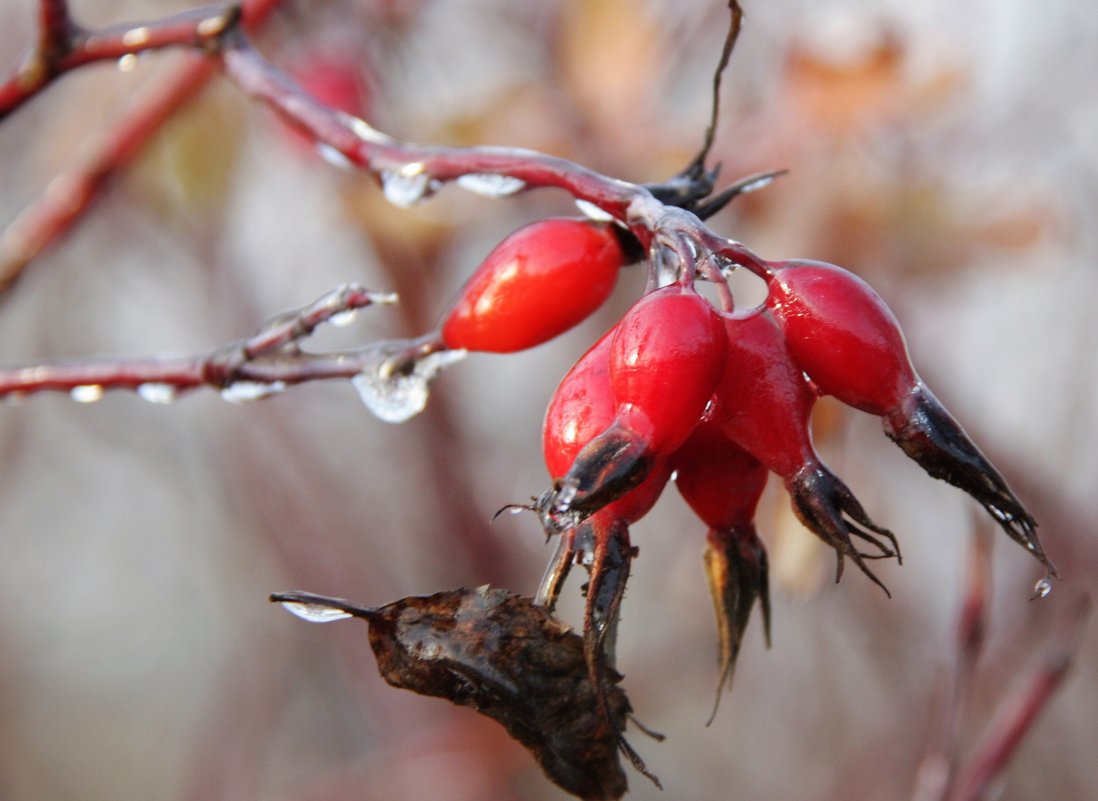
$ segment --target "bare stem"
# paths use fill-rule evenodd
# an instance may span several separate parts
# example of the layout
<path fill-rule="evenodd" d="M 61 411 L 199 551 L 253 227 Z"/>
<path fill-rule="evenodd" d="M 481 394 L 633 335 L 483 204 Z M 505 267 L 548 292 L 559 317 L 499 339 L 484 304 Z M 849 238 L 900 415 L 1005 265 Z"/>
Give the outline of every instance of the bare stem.
<path fill-rule="evenodd" d="M 151 22 L 129 23 L 96 30 L 88 30 L 73 22 L 65 0 L 42 0 L 39 10 L 40 32 L 37 45 L 26 55 L 14 74 L 0 85 L 0 120 L 43 90 L 57 77 L 71 70 L 96 61 L 117 59 L 124 56 L 167 47 L 189 47 L 208 48 L 234 23 L 240 12 L 236 7 L 207 7 L 194 9 Z"/>
<path fill-rule="evenodd" d="M 55 177 L 46 191 L 0 233 L 0 294 L 18 278 L 28 263 L 71 228 L 97 196 L 110 177 L 130 163 L 163 124 L 199 92 L 216 72 L 216 62 L 195 55 L 159 84 L 129 112 L 123 115 L 107 134 L 98 148 L 83 162 Z M 40 39 L 13 76 L 0 85 L 0 120 L 46 87 L 55 77 L 85 64 L 161 47 L 176 46 L 196 47 L 208 51 L 220 36 L 242 16 L 244 26 L 252 30 L 270 15 L 279 0 L 245 0 L 240 12 L 228 7 L 208 7 L 179 14 L 154 23 L 121 25 L 89 33 L 71 21 L 66 0 L 42 0 L 39 7 Z"/>
<path fill-rule="evenodd" d="M 1065 619 L 1038 654 L 1038 662 L 1027 675 L 1018 691 L 1002 704 L 977 745 L 973 754 L 960 769 L 952 790 L 947 797 L 951 801 L 979 801 L 986 798 L 990 786 L 1002 773 L 1016 749 L 1061 684 L 1078 650 L 1082 627 L 1091 609 L 1089 596 L 1083 595 L 1075 600 Z"/>
<path fill-rule="evenodd" d="M 0 370 L 0 398 L 14 398 L 45 391 L 70 392 L 78 399 L 96 399 L 102 391 L 113 389 L 137 390 L 152 400 L 170 400 L 182 393 L 203 386 L 224 390 L 240 382 L 271 388 L 324 379 L 349 379 L 362 371 L 375 352 L 375 347 L 321 354 L 301 351 L 298 344 L 311 335 L 317 326 L 335 317 L 377 303 L 392 303 L 396 298 L 390 294 L 376 293 L 357 285 L 345 285 L 328 293 L 311 305 L 276 317 L 254 336 L 225 345 L 206 355 L 170 358 L 139 358 L 56 365 L 43 365 Z"/>

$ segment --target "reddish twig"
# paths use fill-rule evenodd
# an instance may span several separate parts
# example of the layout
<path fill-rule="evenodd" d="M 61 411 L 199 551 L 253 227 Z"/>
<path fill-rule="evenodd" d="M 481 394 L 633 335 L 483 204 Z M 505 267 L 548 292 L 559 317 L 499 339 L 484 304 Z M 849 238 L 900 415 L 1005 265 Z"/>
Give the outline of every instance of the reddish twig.
<path fill-rule="evenodd" d="M 207 50 L 216 40 L 226 76 L 251 96 L 267 103 L 321 144 L 377 176 L 389 201 L 402 206 L 412 205 L 452 182 L 479 193 L 500 196 L 536 187 L 555 187 L 569 192 L 589 215 L 614 219 L 628 226 L 648 249 L 659 280 L 692 281 L 696 273 L 713 276 L 729 262 L 740 262 L 755 270 L 767 269 L 765 262 L 739 243 L 712 233 L 693 212 L 660 202 L 646 187 L 608 177 L 570 161 L 528 150 L 492 147 L 458 148 L 414 145 L 398 142 L 359 119 L 320 103 L 260 56 L 247 40 L 244 27 L 269 9 L 274 0 L 254 0 L 244 8 L 243 22 L 202 43 Z M 252 352 L 229 349 L 205 358 L 124 360 L 82 365 L 34 366 L 0 373 L 0 397 L 50 390 L 74 392 L 77 400 L 95 400 L 108 388 L 140 389 L 155 399 L 204 385 L 230 390 L 230 397 L 260 396 L 303 381 L 364 376 L 357 384 L 365 399 L 380 389 L 386 405 L 391 391 L 402 401 L 396 407 L 370 407 L 387 420 L 407 419 L 403 398 L 425 392 L 425 384 L 449 356 L 428 359 L 440 350 L 435 337 L 410 342 L 380 343 L 350 354 L 304 354 L 283 343 L 269 351 Z M 194 61 L 170 88 L 116 127 L 113 137 L 89 165 L 56 179 L 41 202 L 24 212 L 0 238 L 0 288 L 15 279 L 26 262 L 70 225 L 112 172 L 130 159 L 158 126 L 205 82 L 210 61 Z M 62 25 L 54 21 L 44 31 Z"/>
<path fill-rule="evenodd" d="M 1002 774 L 1018 745 L 1060 685 L 1077 650 L 1081 628 L 1089 610 L 1089 596 L 1078 598 L 1057 631 L 1039 652 L 1038 663 L 1031 671 L 1016 694 L 1005 699 L 971 755 L 959 763 L 957 755 L 959 731 L 967 710 L 968 691 L 975 679 L 976 667 L 983 645 L 987 621 L 987 605 L 991 590 L 990 567 L 990 536 L 979 529 L 973 535 L 964 594 L 958 620 L 957 635 L 957 657 L 944 691 L 937 723 L 917 775 L 913 801 L 982 801 L 994 780 Z"/>
<path fill-rule="evenodd" d="M 339 324 L 342 316 L 375 303 L 393 303 L 395 295 L 372 292 L 358 285 L 346 285 L 333 290 L 308 307 L 277 316 L 254 335 L 199 357 L 149 358 L 39 366 L 0 370 L 0 398 L 16 398 L 43 391 L 69 392 L 76 401 L 97 401 L 107 389 L 135 390 L 148 401 L 167 402 L 188 391 L 205 385 L 219 390 L 230 400 L 249 400 L 276 393 L 287 386 L 312 380 L 353 378 L 382 355 L 395 359 L 402 353 L 393 343 L 380 343 L 359 350 L 321 354 L 304 352 L 298 345 L 323 323 Z M 418 342 L 401 343 L 406 351 L 422 355 L 424 350 Z"/>
<path fill-rule="evenodd" d="M 740 243 L 714 234 L 693 213 L 657 200 L 645 186 L 611 178 L 569 160 L 519 148 L 487 147 L 462 148 L 415 145 L 393 139 L 360 119 L 320 103 L 258 54 L 238 29 L 222 37 L 224 74 L 251 96 L 266 103 L 316 141 L 354 165 L 375 173 L 389 201 L 399 206 L 410 206 L 429 197 L 452 181 L 472 191 L 495 196 L 509 195 L 532 188 L 558 188 L 568 192 L 591 216 L 614 219 L 628 226 L 646 247 L 670 254 L 676 270 L 688 280 L 693 276 L 695 265 L 712 259 L 717 255 L 754 266 L 766 263 Z"/>
<path fill-rule="evenodd" d="M 985 798 L 991 785 L 1002 773 L 1020 743 L 1063 681 L 1078 649 L 1082 627 L 1090 608 L 1090 596 L 1082 595 L 1075 600 L 1064 621 L 1038 654 L 1038 663 L 1025 678 L 1022 687 L 1000 707 L 971 756 L 959 770 L 951 792 L 945 797 L 950 801 L 980 801 Z"/>
<path fill-rule="evenodd" d="M 114 173 L 128 165 L 157 131 L 175 113 L 200 92 L 216 71 L 216 62 L 194 54 L 113 126 L 99 147 L 85 161 L 54 178 L 45 193 L 30 205 L 0 233 L 0 293 L 6 290 L 37 255 L 71 228 Z M 197 46 L 206 50 L 239 18 L 246 29 L 256 28 L 273 10 L 279 0 L 246 0 L 239 12 L 224 7 L 199 9 L 149 24 L 115 26 L 91 33 L 79 28 L 71 20 L 65 0 L 42 0 L 39 7 L 39 43 L 30 51 L 16 74 L 0 87 L 0 119 L 40 91 L 57 76 L 84 64 L 166 46 Z"/>
<path fill-rule="evenodd" d="M 991 554 L 992 538 L 985 527 L 977 525 L 970 539 L 969 558 L 962 601 L 956 629 L 956 658 L 951 673 L 944 681 L 937 721 L 918 771 L 913 801 L 944 801 L 955 776 L 958 733 L 967 705 L 968 692 L 983 645 L 987 621 L 987 605 L 991 590 Z"/>
<path fill-rule="evenodd" d="M 38 44 L 26 54 L 16 72 L 0 85 L 0 120 L 46 88 L 54 79 L 69 71 L 96 61 L 117 59 L 125 56 L 167 47 L 209 47 L 236 21 L 240 12 L 237 7 L 205 7 L 191 10 L 155 21 L 123 24 L 95 30 L 85 29 L 71 19 L 66 3 L 61 0 L 42 0 L 39 11 L 40 31 Z"/>

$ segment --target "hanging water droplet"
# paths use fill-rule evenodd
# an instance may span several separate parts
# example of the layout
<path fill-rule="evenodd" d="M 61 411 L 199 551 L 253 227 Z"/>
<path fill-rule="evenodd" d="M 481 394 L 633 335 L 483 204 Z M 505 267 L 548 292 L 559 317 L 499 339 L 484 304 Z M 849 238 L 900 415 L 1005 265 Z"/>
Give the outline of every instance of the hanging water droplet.
<path fill-rule="evenodd" d="M 265 382 L 243 381 L 236 381 L 221 390 L 220 394 L 224 400 L 234 403 L 242 403 L 260 399 L 283 392 L 288 387 L 284 381 Z"/>
<path fill-rule="evenodd" d="M 130 53 L 119 58 L 117 65 L 119 71 L 128 73 L 133 71 L 136 68 L 138 60 L 136 54 Z"/>
<path fill-rule="evenodd" d="M 529 511 L 529 507 L 518 505 L 508 507 L 507 512 L 512 515 L 518 515 L 524 512 Z"/>
<path fill-rule="evenodd" d="M 578 199 L 575 202 L 576 207 L 587 217 L 592 220 L 602 222 L 607 222 L 615 220 L 613 216 L 596 205 L 586 200 Z"/>
<path fill-rule="evenodd" d="M 353 309 L 348 309 L 337 313 L 328 318 L 327 322 L 334 327 L 347 327 L 354 323 L 357 317 L 357 310 Z"/>
<path fill-rule="evenodd" d="M 380 174 L 383 192 L 387 200 L 394 205 L 404 208 L 410 207 L 433 194 L 439 187 L 439 183 L 430 178 L 424 171 L 423 163 L 412 163 L 405 166 L 398 171 L 383 170 Z"/>
<path fill-rule="evenodd" d="M 79 403 L 92 403 L 98 401 L 103 397 L 104 391 L 103 386 L 96 384 L 89 384 L 72 387 L 70 393 L 72 400 Z"/>
<path fill-rule="evenodd" d="M 485 173 L 463 175 L 457 178 L 456 183 L 468 191 L 488 197 L 506 197 L 521 191 L 526 187 L 526 183 L 520 179 L 505 175 Z"/>
<path fill-rule="evenodd" d="M 344 154 L 334 147 L 324 142 L 316 142 L 315 147 L 316 152 L 329 164 L 340 169 L 347 170 L 352 169 L 354 165 Z"/>
<path fill-rule="evenodd" d="M 137 394 L 143 399 L 151 403 L 166 404 L 171 402 L 176 399 L 178 392 L 175 386 L 165 383 L 148 382 L 138 385 L 136 389 Z"/>
<path fill-rule="evenodd" d="M 1048 576 L 1046 576 L 1039 580 L 1035 585 L 1033 594 L 1030 599 L 1033 600 L 1047 597 L 1051 592 L 1053 588 L 1052 582 Z"/>
<path fill-rule="evenodd" d="M 467 350 L 443 350 L 414 358 L 409 366 L 399 364 L 402 354 L 408 351 L 408 342 L 382 343 L 375 351 L 371 360 L 352 381 L 362 400 L 372 413 L 385 422 L 398 423 L 408 420 L 423 410 L 428 398 L 430 382 L 443 368 L 466 357 Z"/>
<path fill-rule="evenodd" d="M 351 613 L 345 610 L 326 605 L 296 601 L 281 601 L 281 606 L 292 614 L 309 622 L 324 623 L 352 617 Z"/>

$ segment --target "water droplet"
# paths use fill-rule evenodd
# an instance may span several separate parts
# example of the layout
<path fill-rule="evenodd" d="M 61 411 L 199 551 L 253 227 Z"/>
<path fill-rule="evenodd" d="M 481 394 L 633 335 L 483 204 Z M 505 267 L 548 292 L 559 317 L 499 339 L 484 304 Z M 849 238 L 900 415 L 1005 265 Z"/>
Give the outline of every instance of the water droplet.
<path fill-rule="evenodd" d="M 122 43 L 127 47 L 139 47 L 144 46 L 149 42 L 150 36 L 150 29 L 146 26 L 141 26 L 129 30 L 124 33 L 122 37 Z"/>
<path fill-rule="evenodd" d="M 383 170 L 380 174 L 383 192 L 387 200 L 394 205 L 404 208 L 410 207 L 433 194 L 440 186 L 438 182 L 430 178 L 426 173 L 421 163 L 412 163 L 405 166 L 398 171 Z"/>
<path fill-rule="evenodd" d="M 344 311 L 336 313 L 329 318 L 327 322 L 334 327 L 347 327 L 354 323 L 357 317 L 357 310 L 353 309 L 349 309 Z"/>
<path fill-rule="evenodd" d="M 567 482 L 558 490 L 556 499 L 554 503 L 554 510 L 558 513 L 565 513 L 569 511 L 572 502 L 577 494 L 578 488 L 575 483 Z"/>
<path fill-rule="evenodd" d="M 283 392 L 287 387 L 286 383 L 282 381 L 269 382 L 237 381 L 221 390 L 220 394 L 224 400 L 234 403 L 242 403 L 260 399 Z"/>
<path fill-rule="evenodd" d="M 1035 585 L 1033 594 L 1030 599 L 1033 600 L 1047 597 L 1051 592 L 1053 588 L 1052 582 L 1048 576 L 1046 576 L 1039 580 Z"/>
<path fill-rule="evenodd" d="M 377 130 L 368 124 L 365 120 L 351 115 L 344 112 L 340 112 L 341 117 L 355 135 L 367 142 L 375 144 L 388 144 L 394 141 L 391 137 Z"/>
<path fill-rule="evenodd" d="M 136 68 L 138 60 L 136 54 L 130 53 L 119 58 L 117 65 L 119 71 L 128 73 L 133 71 Z"/>
<path fill-rule="evenodd" d="M 464 350 L 443 350 L 415 358 L 410 369 L 394 370 L 394 363 L 408 347 L 408 342 L 383 343 L 375 352 L 374 358 L 352 381 L 362 400 L 372 413 L 385 422 L 398 423 L 408 420 L 423 410 L 428 398 L 430 382 L 441 369 L 464 358 L 468 352 Z"/>
<path fill-rule="evenodd" d="M 521 191 L 526 187 L 526 183 L 520 179 L 505 175 L 485 173 L 463 175 L 456 179 L 457 184 L 468 191 L 488 197 L 506 197 Z"/>
<path fill-rule="evenodd" d="M 394 292 L 375 291 L 368 294 L 372 303 L 382 305 L 391 305 L 395 304 L 399 301 L 399 297 L 398 293 Z"/>
<path fill-rule="evenodd" d="M 103 397 L 104 391 L 102 386 L 95 384 L 75 386 L 70 390 L 70 395 L 73 401 L 80 403 L 92 403 L 98 401 Z"/>
<path fill-rule="evenodd" d="M 352 613 L 326 605 L 295 601 L 281 601 L 282 607 L 296 616 L 310 622 L 324 623 L 352 617 Z"/>
<path fill-rule="evenodd" d="M 326 143 L 317 141 L 315 145 L 316 152 L 329 164 L 340 169 L 349 170 L 354 167 L 353 163 L 341 152 L 334 147 Z"/>
<path fill-rule="evenodd" d="M 150 382 L 137 386 L 136 391 L 141 398 L 151 403 L 166 404 L 171 402 L 176 399 L 178 393 L 177 388 L 170 384 Z"/>
<path fill-rule="evenodd" d="M 606 222 L 613 221 L 614 217 L 596 205 L 586 200 L 578 199 L 574 203 L 582 213 L 590 219 L 601 222 Z"/>

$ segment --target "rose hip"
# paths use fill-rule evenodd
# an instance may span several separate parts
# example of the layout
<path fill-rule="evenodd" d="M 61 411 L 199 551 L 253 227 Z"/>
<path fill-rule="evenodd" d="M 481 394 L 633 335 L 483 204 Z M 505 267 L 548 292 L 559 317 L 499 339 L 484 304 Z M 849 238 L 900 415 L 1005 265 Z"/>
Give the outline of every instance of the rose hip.
<path fill-rule="evenodd" d="M 466 283 L 441 324 L 441 339 L 448 348 L 485 352 L 508 353 L 533 347 L 560 335 L 591 315 L 608 298 L 627 259 L 615 226 L 578 219 L 551 218 L 518 229 L 494 248 Z"/>

